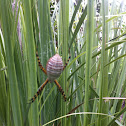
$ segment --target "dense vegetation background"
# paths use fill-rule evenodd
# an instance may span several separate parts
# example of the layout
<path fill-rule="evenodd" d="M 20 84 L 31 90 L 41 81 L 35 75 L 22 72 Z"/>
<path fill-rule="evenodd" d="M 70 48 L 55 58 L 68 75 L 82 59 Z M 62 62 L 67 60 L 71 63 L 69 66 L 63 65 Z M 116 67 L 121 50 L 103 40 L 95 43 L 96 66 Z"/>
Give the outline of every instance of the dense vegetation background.
<path fill-rule="evenodd" d="M 38 126 L 42 125 L 67 126 L 118 126 L 126 125 L 126 108 L 125 104 L 126 96 L 126 27 L 126 5 L 125 1 L 120 2 L 116 0 L 74 0 L 14 0 L 0 0 L 0 126 Z M 70 49 L 71 59 L 68 65 L 59 78 L 58 81 L 62 87 L 67 97 L 67 101 L 65 102 L 56 85 L 52 83 L 47 84 L 40 96 L 36 100 L 33 104 L 27 104 L 37 91 L 38 87 L 45 81 L 47 77 L 40 69 L 37 62 L 35 54 L 36 54 L 36 46 L 38 49 L 38 53 L 44 68 L 46 68 L 46 64 L 49 58 L 57 53 L 63 58 L 64 65 L 69 56 L 69 51 Z"/>

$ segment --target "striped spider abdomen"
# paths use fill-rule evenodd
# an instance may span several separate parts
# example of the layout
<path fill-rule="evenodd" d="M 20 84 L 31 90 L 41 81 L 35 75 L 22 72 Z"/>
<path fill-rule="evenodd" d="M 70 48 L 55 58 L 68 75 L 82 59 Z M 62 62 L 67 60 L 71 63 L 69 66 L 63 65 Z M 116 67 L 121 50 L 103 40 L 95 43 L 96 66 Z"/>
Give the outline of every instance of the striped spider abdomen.
<path fill-rule="evenodd" d="M 61 57 L 57 54 L 56 54 L 48 60 L 46 67 L 47 74 L 49 81 L 53 82 L 53 81 L 59 77 L 63 70 L 63 62 Z"/>

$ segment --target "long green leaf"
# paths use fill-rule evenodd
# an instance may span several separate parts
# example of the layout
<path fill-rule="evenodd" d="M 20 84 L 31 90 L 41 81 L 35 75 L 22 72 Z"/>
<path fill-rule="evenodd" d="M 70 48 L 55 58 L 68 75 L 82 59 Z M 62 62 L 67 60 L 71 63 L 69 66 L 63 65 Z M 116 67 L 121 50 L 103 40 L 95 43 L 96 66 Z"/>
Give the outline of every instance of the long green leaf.
<path fill-rule="evenodd" d="M 106 43 L 105 38 L 106 31 L 105 22 L 105 2 L 106 1 L 102 0 L 102 23 L 103 21 L 102 26 L 102 42 L 101 57 L 101 63 L 100 67 L 101 65 L 100 70 L 101 68 L 100 73 L 100 77 L 101 81 L 99 91 L 99 99 L 100 97 L 99 102 L 99 108 L 98 112 L 101 113 L 102 113 L 103 100 L 102 99 L 104 90 L 103 89 L 105 86 L 105 76 L 104 72 L 105 68 L 104 69 L 105 63 L 105 41 Z M 100 114 L 98 117 L 98 126 L 101 126 L 101 120 L 102 118 Z"/>
<path fill-rule="evenodd" d="M 12 12 L 9 7 L 10 7 L 11 4 L 10 3 L 8 0 L 3 0 L 5 1 L 0 0 L 1 18 L 2 28 L 4 40 L 5 41 L 6 57 L 7 71 L 9 83 L 9 88 L 11 104 L 13 117 L 14 121 L 14 125 L 17 125 L 22 126 L 22 118 L 21 113 L 22 115 L 21 111 L 19 99 L 19 92 L 17 83 L 17 79 L 16 75 L 14 59 L 14 48 L 15 38 L 14 40 L 16 33 L 14 31 L 16 30 L 13 28 L 16 28 L 15 25 L 12 25 L 12 22 L 15 22 L 14 17 L 13 19 L 9 16 L 13 13 Z M 12 35 L 12 36 L 9 35 L 13 34 Z M 6 11 L 3 11 L 4 10 Z"/>
<path fill-rule="evenodd" d="M 85 96 L 84 103 L 85 101 L 84 107 L 84 111 L 87 112 L 89 111 L 89 105 L 88 107 L 89 103 L 89 99 L 90 95 L 89 97 L 90 93 L 89 90 L 89 86 L 91 83 L 90 74 L 91 76 L 91 64 L 92 50 L 93 36 L 94 26 L 93 22 L 94 24 L 94 18 L 93 20 L 94 16 L 94 10 L 93 12 L 94 1 L 90 0 L 88 0 L 87 9 L 87 35 L 86 50 L 86 65 L 85 80 Z M 85 114 L 84 119 L 84 126 L 87 126 L 88 125 L 90 120 L 88 120 L 88 118 Z"/>
<path fill-rule="evenodd" d="M 75 30 L 70 41 L 69 48 L 70 48 L 75 39 L 78 32 L 87 14 L 87 6 L 86 6 L 83 12 L 83 13 L 80 18 Z"/>
<path fill-rule="evenodd" d="M 28 64 L 28 73 L 29 71 L 28 76 L 28 94 L 29 98 L 33 97 L 37 90 L 37 85 L 36 81 L 37 83 L 36 70 L 36 64 L 35 49 L 35 44 L 33 34 L 32 18 L 31 11 L 31 1 L 29 0 L 25 1 L 25 0 L 23 1 L 24 9 L 24 15 L 26 30 L 26 46 L 27 50 Z M 31 112 L 30 114 L 29 112 L 29 120 L 30 125 L 34 125 L 38 126 L 39 125 L 38 112 L 37 99 L 33 105 L 32 103 Z"/>

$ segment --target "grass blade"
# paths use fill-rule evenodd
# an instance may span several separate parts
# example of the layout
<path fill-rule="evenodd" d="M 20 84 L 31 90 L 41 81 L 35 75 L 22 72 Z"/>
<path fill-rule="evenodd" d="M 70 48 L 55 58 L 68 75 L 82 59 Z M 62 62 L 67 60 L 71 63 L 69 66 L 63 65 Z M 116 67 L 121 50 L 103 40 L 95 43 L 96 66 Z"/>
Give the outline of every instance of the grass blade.
<path fill-rule="evenodd" d="M 93 30 L 94 24 L 93 25 L 94 18 L 94 14 L 93 16 L 94 12 L 93 10 L 94 2 L 95 1 L 89 0 L 88 0 L 87 9 L 87 35 L 86 50 L 86 66 L 85 81 L 85 92 L 84 107 L 84 111 L 87 112 L 89 111 L 88 104 L 89 106 L 89 94 L 90 94 L 89 90 L 89 86 L 91 83 L 91 77 L 90 79 L 91 71 L 91 65 L 92 49 L 93 38 L 93 34 L 94 28 Z M 84 117 L 84 126 L 87 126 L 89 122 L 89 121 L 86 115 Z"/>
<path fill-rule="evenodd" d="M 35 49 L 35 44 L 33 34 L 32 18 L 31 11 L 31 1 L 29 0 L 25 0 L 23 1 L 24 5 L 23 3 L 24 11 L 24 15 L 26 31 L 26 46 L 27 50 L 26 54 L 27 52 L 28 62 L 28 71 L 30 71 L 26 74 L 28 74 L 28 94 L 29 98 L 33 96 L 34 96 L 35 92 L 36 94 L 37 88 L 37 83 L 36 68 L 36 64 Z M 33 105 L 32 103 L 31 109 L 31 113 L 29 113 L 29 115 L 30 125 L 34 125 L 38 126 L 39 124 L 38 116 L 38 112 L 37 99 Z"/>
<path fill-rule="evenodd" d="M 13 31 L 15 31 L 14 27 L 16 26 L 9 23 L 15 22 L 14 18 L 12 22 L 12 20 L 9 14 L 12 14 L 12 12 L 10 8 L 10 4 L 11 5 L 9 1 L 7 0 L 3 0 L 5 1 L 0 0 L 0 6 L 2 7 L 0 7 L 2 23 L 2 27 L 3 35 L 5 43 L 6 55 L 6 62 L 8 70 L 7 71 L 9 83 L 10 98 L 11 102 L 13 116 L 14 120 L 14 124 L 17 125 L 22 126 L 22 120 L 20 104 L 19 99 L 19 92 L 17 83 L 17 79 L 16 75 L 14 59 L 13 50 L 14 52 L 14 46 L 15 40 L 14 40 L 16 33 Z M 4 10 L 6 11 L 4 11 L 3 12 L 4 8 L 9 8 Z M 12 36 L 13 37 L 9 36 L 12 32 Z M 12 27 L 9 26 L 12 25 Z"/>

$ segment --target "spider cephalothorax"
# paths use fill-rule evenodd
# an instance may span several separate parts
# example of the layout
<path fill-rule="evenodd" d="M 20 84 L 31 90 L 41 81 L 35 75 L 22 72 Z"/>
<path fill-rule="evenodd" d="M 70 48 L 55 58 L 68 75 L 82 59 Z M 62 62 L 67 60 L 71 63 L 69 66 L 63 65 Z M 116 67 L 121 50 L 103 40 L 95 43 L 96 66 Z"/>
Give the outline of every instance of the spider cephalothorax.
<path fill-rule="evenodd" d="M 64 67 L 63 64 L 63 62 L 61 57 L 57 54 L 50 58 L 47 63 L 46 68 L 46 70 L 45 70 L 40 61 L 38 54 L 38 52 L 36 52 L 36 56 L 38 61 L 38 64 L 40 68 L 48 77 L 45 82 L 41 85 L 37 92 L 34 96 L 34 97 L 30 99 L 30 103 L 34 102 L 37 97 L 41 92 L 45 86 L 48 82 L 54 82 L 57 86 L 59 90 L 62 94 L 65 101 L 67 100 L 65 99 L 67 99 L 65 94 L 62 88 L 59 83 L 58 83 L 56 79 L 58 78 L 67 65 L 70 59 L 70 55 L 69 58 L 66 63 Z"/>

